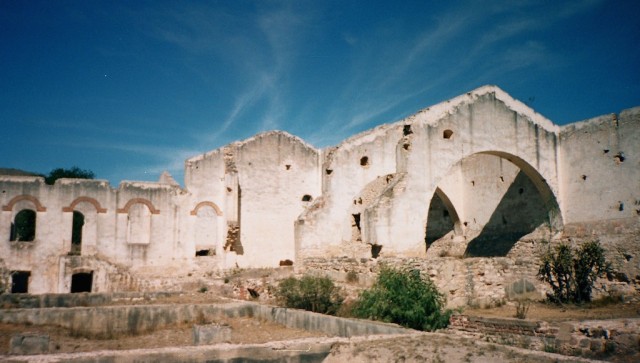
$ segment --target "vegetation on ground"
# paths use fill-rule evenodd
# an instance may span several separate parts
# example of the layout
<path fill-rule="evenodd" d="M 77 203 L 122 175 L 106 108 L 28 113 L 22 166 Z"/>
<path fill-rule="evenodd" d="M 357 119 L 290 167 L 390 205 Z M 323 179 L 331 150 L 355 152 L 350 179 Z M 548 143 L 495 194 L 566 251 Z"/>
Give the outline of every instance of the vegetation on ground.
<path fill-rule="evenodd" d="M 340 308 L 344 300 L 344 296 L 341 289 L 328 277 L 322 277 L 306 275 L 301 278 L 291 277 L 282 280 L 275 292 L 276 301 L 284 307 L 302 309 L 314 312 L 331 315 L 335 315 Z"/>
<path fill-rule="evenodd" d="M 356 317 L 395 323 L 405 327 L 419 330 L 430 331 L 447 327 L 452 310 L 445 309 L 446 300 L 443 294 L 438 291 L 434 283 L 427 277 L 421 275 L 420 271 L 406 268 L 398 269 L 383 266 L 374 285 L 360 294 L 352 309 L 352 314 Z"/>
<path fill-rule="evenodd" d="M 604 250 L 598 241 L 592 241 L 584 244 L 576 250 L 566 244 L 561 244 L 550 250 L 542 257 L 542 262 L 538 272 L 539 279 L 549 283 L 553 291 L 546 294 L 549 301 L 557 303 L 577 303 L 590 302 L 592 298 L 592 290 L 596 279 L 605 276 L 612 278 L 611 264 L 605 260 Z"/>

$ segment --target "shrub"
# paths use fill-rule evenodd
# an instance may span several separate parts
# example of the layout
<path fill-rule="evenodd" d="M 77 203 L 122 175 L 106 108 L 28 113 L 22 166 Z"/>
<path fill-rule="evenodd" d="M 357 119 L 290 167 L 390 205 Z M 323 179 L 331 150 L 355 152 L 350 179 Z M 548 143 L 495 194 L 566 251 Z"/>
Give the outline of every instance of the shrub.
<path fill-rule="evenodd" d="M 275 293 L 276 302 L 281 305 L 290 308 L 296 308 L 324 314 L 335 315 L 340 308 L 344 300 L 341 289 L 334 284 L 332 280 L 327 277 L 319 277 L 306 275 L 299 279 L 292 277 L 287 278 L 281 281 Z"/>
<path fill-rule="evenodd" d="M 438 292 L 437 288 L 428 277 L 422 277 L 419 270 L 397 269 L 383 266 L 374 285 L 361 293 L 352 310 L 354 316 L 358 317 L 395 323 L 413 329 L 430 331 L 446 327 L 452 310 L 443 310 L 446 302 L 444 295 Z"/>
<path fill-rule="evenodd" d="M 611 278 L 611 264 L 605 260 L 604 251 L 598 241 L 591 241 L 584 244 L 576 251 L 566 244 L 560 244 L 553 250 L 548 251 L 542 258 L 542 263 L 539 269 L 538 275 L 541 280 L 550 283 L 553 293 L 547 293 L 548 299 L 553 302 L 560 303 L 570 302 L 575 303 L 589 302 L 595 280 L 606 275 Z"/>

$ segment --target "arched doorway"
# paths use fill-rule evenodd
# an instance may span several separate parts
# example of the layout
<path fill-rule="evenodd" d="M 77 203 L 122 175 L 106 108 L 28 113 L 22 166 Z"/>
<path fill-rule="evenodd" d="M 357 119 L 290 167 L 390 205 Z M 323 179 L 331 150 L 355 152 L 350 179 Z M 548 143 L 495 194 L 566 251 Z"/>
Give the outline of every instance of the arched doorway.
<path fill-rule="evenodd" d="M 427 249 L 436 241 L 451 233 L 458 234 L 461 232 L 460 221 L 457 213 L 451 202 L 445 193 L 440 188 L 436 188 L 430 203 L 425 235 L 425 243 Z"/>

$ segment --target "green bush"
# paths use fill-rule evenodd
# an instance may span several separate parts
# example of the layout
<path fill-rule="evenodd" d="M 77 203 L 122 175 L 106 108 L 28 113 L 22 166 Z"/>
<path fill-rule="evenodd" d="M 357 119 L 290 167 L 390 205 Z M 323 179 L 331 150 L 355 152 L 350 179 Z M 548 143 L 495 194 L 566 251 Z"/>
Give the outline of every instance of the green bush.
<path fill-rule="evenodd" d="M 433 282 L 427 277 L 422 277 L 419 270 L 397 269 L 383 266 L 374 285 L 361 293 L 352 310 L 352 314 L 356 317 L 395 323 L 413 329 L 431 331 L 448 326 L 451 311 L 444 309 L 446 301 L 445 297 L 439 292 Z"/>
<path fill-rule="evenodd" d="M 576 251 L 566 244 L 561 244 L 550 250 L 542 258 L 542 262 L 538 274 L 539 279 L 550 284 L 553 292 L 547 294 L 548 300 L 557 303 L 579 303 L 591 301 L 592 288 L 596 279 L 605 276 L 611 278 L 611 264 L 605 260 L 604 251 L 598 241 L 592 241 L 584 244 Z"/>
<path fill-rule="evenodd" d="M 332 280 L 327 277 L 319 277 L 306 275 L 299 279 L 292 277 L 287 278 L 281 281 L 275 293 L 276 301 L 281 305 L 290 308 L 296 308 L 324 314 L 335 315 L 344 301 L 344 297 L 340 288 L 335 285 Z"/>

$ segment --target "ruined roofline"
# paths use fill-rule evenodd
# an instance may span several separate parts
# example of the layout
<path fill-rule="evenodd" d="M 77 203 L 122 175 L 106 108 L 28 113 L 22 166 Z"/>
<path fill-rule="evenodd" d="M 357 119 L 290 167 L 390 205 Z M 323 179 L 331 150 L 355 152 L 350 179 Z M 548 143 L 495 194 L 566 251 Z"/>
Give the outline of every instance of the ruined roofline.
<path fill-rule="evenodd" d="M 609 113 L 583 120 L 574 122 L 561 126 L 561 133 L 564 134 L 572 133 L 576 131 L 609 122 L 616 122 L 620 119 L 634 115 L 640 115 L 640 106 L 630 108 L 621 110 L 619 113 Z"/>
<path fill-rule="evenodd" d="M 493 85 L 485 85 L 464 94 L 422 109 L 411 115 L 403 119 L 389 123 L 382 124 L 349 137 L 336 145 L 325 148 L 325 150 L 348 147 L 351 143 L 356 142 L 361 143 L 363 138 L 374 138 L 390 129 L 401 128 L 406 124 L 421 123 L 432 125 L 436 124 L 449 113 L 453 112 L 456 108 L 465 103 L 471 102 L 475 99 L 488 94 L 494 94 L 496 99 L 502 102 L 510 109 L 519 114 L 526 116 L 534 123 L 549 132 L 557 134 L 560 132 L 561 128 L 557 125 L 525 104 L 512 97 L 497 86 Z"/>
<path fill-rule="evenodd" d="M 288 132 L 280 130 L 270 130 L 268 131 L 260 132 L 246 139 L 238 141 L 235 141 L 217 148 L 213 150 L 194 156 L 185 160 L 185 165 L 202 160 L 209 157 L 223 152 L 225 149 L 233 147 L 235 148 L 239 148 L 243 146 L 260 138 L 273 135 L 282 135 L 288 138 L 296 141 L 302 144 L 306 147 L 318 153 L 320 150 L 312 145 L 301 138 L 297 136 L 293 135 Z"/>

